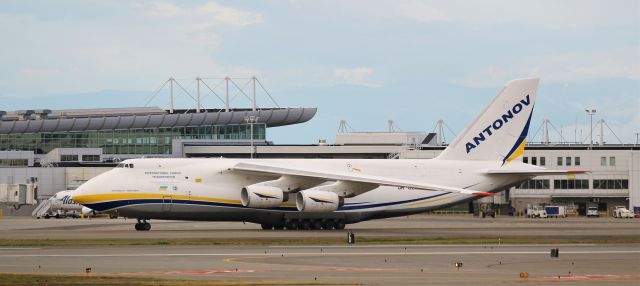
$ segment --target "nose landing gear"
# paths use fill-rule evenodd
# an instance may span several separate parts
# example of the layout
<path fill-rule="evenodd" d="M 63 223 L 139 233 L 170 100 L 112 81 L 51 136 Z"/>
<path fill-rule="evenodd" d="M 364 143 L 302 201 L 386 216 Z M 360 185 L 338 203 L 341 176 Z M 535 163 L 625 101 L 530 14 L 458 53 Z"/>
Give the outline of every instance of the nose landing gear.
<path fill-rule="evenodd" d="M 151 224 L 146 221 L 146 219 L 140 219 L 136 220 L 138 221 L 135 225 L 135 230 L 140 231 L 149 231 L 151 228 Z"/>

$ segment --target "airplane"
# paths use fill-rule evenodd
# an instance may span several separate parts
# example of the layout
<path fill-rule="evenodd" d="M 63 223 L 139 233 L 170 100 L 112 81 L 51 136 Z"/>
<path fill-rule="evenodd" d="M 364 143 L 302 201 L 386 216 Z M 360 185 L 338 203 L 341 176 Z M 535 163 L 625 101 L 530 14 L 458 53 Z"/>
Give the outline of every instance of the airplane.
<path fill-rule="evenodd" d="M 87 215 L 95 215 L 95 211 L 90 209 L 75 202 L 72 198 L 71 194 L 72 190 L 66 190 L 58 192 L 48 199 L 49 203 L 49 207 L 44 214 L 38 216 L 38 218 L 42 217 L 46 219 L 53 217 L 57 218 L 68 217 L 76 218 L 80 217 L 80 214 Z"/>
<path fill-rule="evenodd" d="M 72 193 L 73 200 L 95 211 L 117 211 L 118 215 L 137 219 L 135 230 L 149 231 L 151 227 L 149 219 L 208 221 L 240 221 L 260 224 L 263 229 L 344 229 L 346 225 L 368 220 L 410 215 L 445 208 L 495 194 L 539 175 L 565 175 L 587 172 L 576 170 L 550 170 L 515 160 L 523 153 L 538 90 L 539 78 L 510 80 L 489 104 L 440 155 L 433 159 L 273 159 L 177 158 L 153 158 L 124 160 L 115 168 L 88 181 Z"/>

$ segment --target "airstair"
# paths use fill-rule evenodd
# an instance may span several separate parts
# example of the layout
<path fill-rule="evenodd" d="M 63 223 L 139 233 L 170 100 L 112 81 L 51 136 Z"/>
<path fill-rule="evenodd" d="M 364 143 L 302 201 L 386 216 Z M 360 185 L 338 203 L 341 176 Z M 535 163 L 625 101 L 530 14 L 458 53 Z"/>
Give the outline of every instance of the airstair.
<path fill-rule="evenodd" d="M 32 216 L 35 217 L 39 218 L 43 216 L 48 213 L 51 209 L 52 204 L 51 200 L 47 199 L 48 200 L 43 200 L 34 210 L 32 213 Z"/>

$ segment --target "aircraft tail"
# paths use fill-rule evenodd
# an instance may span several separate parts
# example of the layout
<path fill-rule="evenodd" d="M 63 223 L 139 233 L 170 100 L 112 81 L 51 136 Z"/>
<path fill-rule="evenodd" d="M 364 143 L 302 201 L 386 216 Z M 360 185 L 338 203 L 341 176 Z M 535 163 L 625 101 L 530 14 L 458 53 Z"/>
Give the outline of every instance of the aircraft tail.
<path fill-rule="evenodd" d="M 539 79 L 534 78 L 511 80 L 493 99 L 490 103 L 437 158 L 444 160 L 501 160 L 503 165 L 518 157 L 523 153 L 538 89 Z"/>

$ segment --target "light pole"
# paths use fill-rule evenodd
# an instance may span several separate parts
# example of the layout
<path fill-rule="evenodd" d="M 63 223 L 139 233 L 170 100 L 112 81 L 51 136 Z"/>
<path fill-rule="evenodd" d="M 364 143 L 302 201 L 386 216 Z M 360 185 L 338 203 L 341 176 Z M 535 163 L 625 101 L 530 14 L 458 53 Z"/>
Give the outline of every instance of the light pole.
<path fill-rule="evenodd" d="M 587 109 L 585 110 L 590 117 L 590 144 L 589 149 L 592 149 L 593 145 L 593 137 L 592 135 L 593 131 L 593 115 L 597 114 L 595 109 L 588 110 L 590 109 Z"/>
<path fill-rule="evenodd" d="M 251 148 L 250 157 L 253 160 L 255 151 L 253 139 L 253 129 L 254 125 L 257 121 L 260 118 L 256 116 L 245 116 L 245 122 L 247 122 L 250 126 L 250 144 Z"/>
<path fill-rule="evenodd" d="M 636 132 L 635 134 L 636 136 L 636 145 L 640 144 L 639 143 L 639 139 L 640 133 Z"/>

